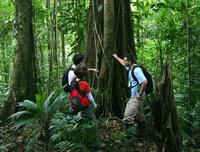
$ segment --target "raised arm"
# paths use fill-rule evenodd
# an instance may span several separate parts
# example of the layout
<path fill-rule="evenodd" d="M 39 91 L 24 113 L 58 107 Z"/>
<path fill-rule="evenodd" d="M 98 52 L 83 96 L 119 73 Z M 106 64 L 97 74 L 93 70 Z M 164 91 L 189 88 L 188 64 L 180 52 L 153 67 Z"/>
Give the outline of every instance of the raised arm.
<path fill-rule="evenodd" d="M 117 54 L 113 54 L 113 56 L 121 65 L 125 65 L 124 60 L 118 57 Z"/>

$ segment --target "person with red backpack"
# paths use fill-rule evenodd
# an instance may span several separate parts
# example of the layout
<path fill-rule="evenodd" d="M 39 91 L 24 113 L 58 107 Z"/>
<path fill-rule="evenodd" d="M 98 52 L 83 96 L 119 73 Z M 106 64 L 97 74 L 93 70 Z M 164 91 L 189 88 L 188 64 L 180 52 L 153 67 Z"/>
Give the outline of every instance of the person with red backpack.
<path fill-rule="evenodd" d="M 85 121 L 95 119 L 96 119 L 94 112 L 94 108 L 97 108 L 97 105 L 94 100 L 91 90 L 90 86 L 87 81 L 84 80 L 84 78 L 87 74 L 87 70 L 86 66 L 82 65 L 81 65 L 74 70 L 74 74 L 76 75 L 76 78 L 73 79 L 70 85 L 71 86 L 70 97 L 70 101 L 71 111 L 69 111 L 70 114 L 75 115 L 81 112 L 81 116 L 84 122 Z"/>
<path fill-rule="evenodd" d="M 118 54 L 113 54 L 113 56 L 119 63 L 123 65 L 128 72 L 128 86 L 130 90 L 131 96 L 126 106 L 123 120 L 126 125 L 127 123 L 127 126 L 134 123 L 135 121 L 138 125 L 138 131 L 140 132 L 144 132 L 145 126 L 145 121 L 143 113 L 143 100 L 142 100 L 145 93 L 148 94 L 153 90 L 153 85 L 151 75 L 143 68 L 137 65 L 136 59 L 135 59 L 134 55 L 130 54 L 126 54 L 123 60 L 116 55 Z"/>
<path fill-rule="evenodd" d="M 71 89 L 71 85 L 70 85 L 72 81 L 73 80 L 77 77 L 74 72 L 75 70 L 75 68 L 80 67 L 78 66 L 84 65 L 84 55 L 80 53 L 78 53 L 74 55 L 72 59 L 73 63 L 74 64 L 67 69 L 65 71 L 62 78 L 62 83 L 63 89 L 66 93 L 70 93 Z M 67 120 L 71 120 L 73 118 L 73 114 L 72 116 L 70 113 L 68 113 L 66 118 Z M 98 73 L 98 70 L 94 68 L 88 68 L 87 71 L 91 71 L 97 73 Z M 67 111 L 72 111 L 71 106 L 69 103 L 69 110 Z"/>

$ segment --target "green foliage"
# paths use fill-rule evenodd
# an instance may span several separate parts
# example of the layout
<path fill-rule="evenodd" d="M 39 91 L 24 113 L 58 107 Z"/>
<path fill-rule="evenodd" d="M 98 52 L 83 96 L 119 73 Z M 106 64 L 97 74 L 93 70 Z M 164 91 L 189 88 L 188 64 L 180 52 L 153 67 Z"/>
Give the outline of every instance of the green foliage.
<path fill-rule="evenodd" d="M 188 1 L 188 12 L 186 6 L 186 1 L 181 0 L 143 1 L 137 1 L 132 4 L 134 16 L 134 30 L 136 39 L 136 47 L 139 63 L 143 63 L 147 68 L 156 80 L 160 80 L 162 76 L 162 64 L 170 59 L 172 64 L 173 86 L 174 91 L 175 95 L 175 101 L 177 106 L 177 110 L 179 117 L 183 139 L 183 143 L 185 144 L 189 141 L 191 137 L 193 132 L 199 128 L 200 121 L 198 117 L 200 109 L 199 103 L 200 83 L 199 61 L 200 57 L 199 51 L 200 47 L 199 42 L 200 29 L 198 25 L 200 24 L 199 18 L 200 16 L 199 12 L 200 8 L 199 1 Z M 188 82 L 188 78 L 189 74 L 191 78 L 190 85 Z M 189 85 L 191 86 L 191 91 L 189 94 Z M 188 96 L 190 96 L 190 101 L 188 101 Z M 187 20 L 189 25 L 187 28 Z M 187 38 L 189 39 L 187 44 Z M 189 63 L 189 57 L 191 61 Z"/>
<path fill-rule="evenodd" d="M 52 134 L 53 134 L 51 138 L 55 144 L 55 146 L 54 148 L 59 151 L 75 150 L 78 151 L 87 151 L 87 147 L 91 145 L 89 144 L 96 144 L 97 137 L 98 135 L 96 123 L 95 121 L 91 121 L 84 123 L 80 123 L 79 120 L 78 116 L 72 121 L 69 122 L 65 120 L 65 118 L 63 114 L 59 113 L 58 112 L 54 119 L 51 120 L 51 124 Z"/>
<path fill-rule="evenodd" d="M 9 83 L 11 74 L 12 66 L 12 61 L 14 50 L 15 45 L 15 41 L 13 38 L 14 20 L 14 6 L 11 0 L 7 0 L 3 1 L 0 1 L 0 43 L 0 68 L 1 72 L 0 77 L 0 99 L 1 97 L 0 106 L 0 110 L 2 105 L 1 100 L 2 102 L 4 98 L 5 100 L 6 93 L 8 90 Z"/>
<path fill-rule="evenodd" d="M 112 139 L 117 143 L 123 143 L 125 140 L 127 135 L 122 132 L 114 132 L 112 135 Z"/>
<path fill-rule="evenodd" d="M 37 96 L 37 99 L 35 104 L 33 101 L 27 100 L 24 101 L 19 103 L 19 107 L 20 111 L 12 115 L 11 118 L 15 118 L 16 120 L 15 124 L 13 126 L 14 129 L 19 129 L 23 127 L 26 129 L 34 128 L 35 129 L 30 131 L 30 139 L 28 139 L 28 143 L 26 149 L 28 151 L 30 151 L 31 147 L 35 144 L 34 143 L 38 141 L 39 136 L 43 136 L 43 137 L 47 142 L 47 146 L 50 139 L 50 131 L 49 129 L 50 125 L 50 121 L 54 114 L 62 108 L 66 103 L 64 100 L 65 96 L 60 96 L 62 95 L 57 96 L 55 92 L 51 93 L 44 101 L 45 96 Z"/>
<path fill-rule="evenodd" d="M 62 106 L 66 104 L 67 103 L 63 102 L 64 96 L 55 96 L 55 91 L 48 96 L 46 100 L 43 100 L 44 97 L 38 97 L 35 104 L 33 101 L 27 100 L 22 101 L 24 102 L 19 102 L 18 106 L 22 109 L 18 112 L 12 115 L 11 118 L 16 118 L 16 122 L 14 126 L 12 126 L 16 129 L 18 129 L 23 126 L 27 126 L 25 127 L 32 125 L 33 123 L 37 123 L 46 124 L 46 121 L 49 121 L 50 117 L 52 117 L 55 112 L 59 110 Z"/>
<path fill-rule="evenodd" d="M 69 53 L 69 56 L 71 53 L 83 51 L 85 47 L 85 42 L 84 37 L 85 39 L 86 26 L 87 14 L 89 6 L 89 1 L 85 0 L 83 1 L 77 0 L 79 1 L 68 0 L 70 1 L 63 1 L 59 7 L 58 9 L 59 13 L 58 18 L 58 29 L 62 32 L 66 34 L 70 44 L 72 52 Z"/>
<path fill-rule="evenodd" d="M 10 144 L 6 144 L 0 145 L 0 151 L 3 152 L 7 152 L 10 151 L 8 150 L 12 148 L 11 147 L 15 144 L 11 143 Z"/>

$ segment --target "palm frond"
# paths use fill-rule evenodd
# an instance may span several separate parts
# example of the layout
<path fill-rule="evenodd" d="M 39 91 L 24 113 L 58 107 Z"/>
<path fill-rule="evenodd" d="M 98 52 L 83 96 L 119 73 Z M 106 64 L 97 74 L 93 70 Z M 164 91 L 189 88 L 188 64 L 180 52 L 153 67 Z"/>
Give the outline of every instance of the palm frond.
<path fill-rule="evenodd" d="M 55 93 L 55 91 L 53 91 L 48 97 L 45 101 L 44 103 L 44 107 L 46 114 L 48 111 L 49 104 L 50 104 Z"/>
<path fill-rule="evenodd" d="M 19 129 L 19 128 L 24 126 L 28 126 L 34 123 L 38 120 L 36 117 L 31 117 L 29 118 L 24 119 L 22 118 L 17 120 L 15 124 L 14 124 L 12 128 L 16 130 Z"/>
<path fill-rule="evenodd" d="M 24 100 L 23 102 L 19 102 L 19 106 L 22 107 L 33 110 L 36 110 L 37 109 L 37 105 L 32 101 L 28 100 Z"/>
<path fill-rule="evenodd" d="M 59 143 L 55 145 L 55 149 L 56 149 L 61 152 L 69 151 L 73 151 L 80 152 L 87 151 L 87 149 L 84 145 L 70 142 L 71 141 L 62 141 L 64 142 L 59 142 Z"/>
<path fill-rule="evenodd" d="M 34 130 L 31 136 L 32 136 L 28 141 L 28 143 L 26 147 L 26 152 L 28 152 L 32 151 L 33 146 L 34 146 L 38 139 L 40 134 L 40 130 L 39 129 L 35 129 L 37 130 Z"/>
<path fill-rule="evenodd" d="M 22 116 L 27 115 L 31 115 L 31 112 L 27 111 L 20 111 L 16 113 L 15 113 L 8 118 L 16 118 L 17 119 Z"/>
<path fill-rule="evenodd" d="M 50 103 L 52 104 L 49 104 L 46 110 L 48 111 L 46 112 L 51 112 L 55 113 L 57 111 L 67 103 L 62 100 L 66 97 L 64 96 L 60 96 L 62 95 L 59 96 L 54 100 Z"/>

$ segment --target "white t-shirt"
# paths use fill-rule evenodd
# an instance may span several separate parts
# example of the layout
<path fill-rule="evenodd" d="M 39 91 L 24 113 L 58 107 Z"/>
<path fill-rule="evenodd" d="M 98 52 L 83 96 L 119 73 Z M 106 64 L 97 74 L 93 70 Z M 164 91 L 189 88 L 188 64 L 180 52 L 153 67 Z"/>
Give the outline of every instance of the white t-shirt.
<path fill-rule="evenodd" d="M 75 76 L 74 71 L 70 70 L 68 74 L 68 83 L 70 84 L 72 80 L 76 78 L 76 74 Z M 71 68 L 75 69 L 75 65 L 71 65 L 73 66 Z"/>
<path fill-rule="evenodd" d="M 139 87 L 140 84 L 146 80 L 147 80 L 146 77 L 145 77 L 143 72 L 141 68 L 140 67 L 136 67 L 134 70 L 134 74 L 138 81 L 138 84 L 134 79 L 132 76 L 132 72 L 133 68 L 131 68 L 128 72 L 128 87 L 131 88 L 131 97 L 135 96 L 137 94 Z M 127 67 L 126 69 L 128 70 Z"/>

